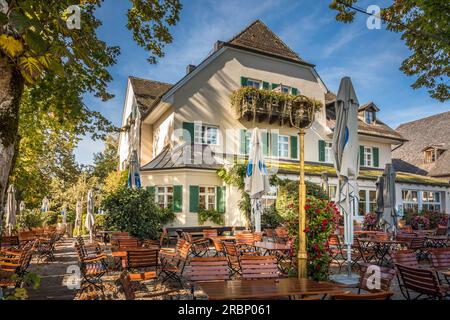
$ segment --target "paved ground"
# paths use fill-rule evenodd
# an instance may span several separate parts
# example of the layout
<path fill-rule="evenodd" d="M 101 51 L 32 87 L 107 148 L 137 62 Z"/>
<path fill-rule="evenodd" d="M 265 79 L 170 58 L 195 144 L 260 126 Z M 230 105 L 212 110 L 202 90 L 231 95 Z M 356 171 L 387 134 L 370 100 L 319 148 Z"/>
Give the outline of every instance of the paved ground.
<path fill-rule="evenodd" d="M 71 290 L 65 285 L 68 277 L 67 268 L 72 265 L 77 266 L 77 259 L 75 250 L 73 246 L 73 240 L 64 239 L 56 246 L 55 257 L 56 258 L 54 262 L 44 262 L 38 263 L 34 258 L 28 271 L 38 274 L 41 278 L 41 284 L 38 290 L 29 289 L 28 294 L 30 299 L 35 300 L 73 300 L 76 294 L 76 290 Z"/>

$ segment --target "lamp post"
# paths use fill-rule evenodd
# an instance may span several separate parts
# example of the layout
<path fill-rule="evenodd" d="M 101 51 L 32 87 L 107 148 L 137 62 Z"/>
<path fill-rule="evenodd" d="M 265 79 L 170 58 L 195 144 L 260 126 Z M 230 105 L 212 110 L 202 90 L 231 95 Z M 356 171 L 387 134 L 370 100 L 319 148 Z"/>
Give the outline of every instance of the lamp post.
<path fill-rule="evenodd" d="M 299 224 L 298 228 L 299 242 L 299 248 L 297 256 L 298 262 L 298 278 L 307 278 L 307 250 L 306 235 L 304 231 L 306 228 L 306 213 L 305 209 L 306 201 L 306 195 L 304 149 L 304 144 L 306 129 L 310 128 L 314 122 L 316 107 L 315 102 L 307 101 L 304 99 L 293 101 L 289 112 L 290 116 L 291 125 L 299 130 L 299 139 L 300 155 L 299 159 L 300 163 L 299 182 Z"/>

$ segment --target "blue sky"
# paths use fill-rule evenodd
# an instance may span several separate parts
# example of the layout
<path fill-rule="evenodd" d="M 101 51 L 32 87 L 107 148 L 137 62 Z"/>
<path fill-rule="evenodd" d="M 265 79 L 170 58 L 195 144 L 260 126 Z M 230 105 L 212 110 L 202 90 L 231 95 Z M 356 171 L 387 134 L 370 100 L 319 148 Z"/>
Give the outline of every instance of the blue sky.
<path fill-rule="evenodd" d="M 413 78 L 405 76 L 399 69 L 400 64 L 409 54 L 409 50 L 404 44 L 399 35 L 386 30 L 383 25 L 381 30 L 369 30 L 366 26 L 367 15 L 358 14 L 354 23 L 350 24 L 339 23 L 335 19 L 335 12 L 328 8 L 330 0 L 183 0 L 184 6 L 179 24 L 171 30 L 174 37 L 174 42 L 165 48 L 166 56 L 156 65 L 150 65 L 146 60 L 148 54 L 134 43 L 131 34 L 126 28 L 126 11 L 129 5 L 129 1 L 105 0 L 104 6 L 98 10 L 97 15 L 103 22 L 103 26 L 98 30 L 99 37 L 111 45 L 120 45 L 122 53 L 117 64 L 109 69 L 114 79 L 110 86 L 110 90 L 116 97 L 106 103 L 90 96 L 85 96 L 85 103 L 92 109 L 99 111 L 119 127 L 127 80 L 129 75 L 172 83 L 184 76 L 186 64 L 199 64 L 211 50 L 215 41 L 229 39 L 256 19 L 260 19 L 266 24 L 305 60 L 316 65 L 316 69 L 330 90 L 336 92 L 341 77 L 348 76 L 352 78 L 360 103 L 374 101 L 381 110 L 379 118 L 394 128 L 399 124 L 430 115 L 450 110 L 450 103 L 441 103 L 430 98 L 425 89 L 414 90 L 409 86 L 414 82 Z M 86 136 L 80 143 L 76 151 L 76 158 L 79 163 L 91 164 L 94 152 L 102 151 L 103 142 L 92 140 Z M 358 6 L 365 8 L 372 3 L 382 6 L 390 1 L 369 0 L 360 2 Z"/>

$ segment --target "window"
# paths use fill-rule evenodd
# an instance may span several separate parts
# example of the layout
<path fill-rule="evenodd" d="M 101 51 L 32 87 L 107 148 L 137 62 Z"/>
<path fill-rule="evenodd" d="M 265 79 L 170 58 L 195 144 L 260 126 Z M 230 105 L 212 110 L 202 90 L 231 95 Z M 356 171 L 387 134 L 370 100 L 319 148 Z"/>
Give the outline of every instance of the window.
<path fill-rule="evenodd" d="M 364 190 L 364 189 L 359 191 L 359 209 L 358 207 L 359 212 L 358 212 L 360 216 L 363 216 L 368 213 L 374 213 L 376 210 L 376 191 L 374 190 Z"/>
<path fill-rule="evenodd" d="M 425 151 L 425 163 L 432 163 L 436 161 L 436 150 L 434 149 L 430 149 Z"/>
<path fill-rule="evenodd" d="M 403 210 L 404 213 L 411 212 L 417 213 L 419 210 L 418 195 L 418 191 L 410 190 L 402 190 Z"/>
<path fill-rule="evenodd" d="M 194 140 L 195 144 L 216 145 L 218 145 L 218 128 L 216 127 L 203 125 L 203 126 L 196 123 L 194 129 Z"/>
<path fill-rule="evenodd" d="M 332 149 L 332 142 L 325 142 L 325 162 L 328 163 L 334 163 L 334 159 Z"/>
<path fill-rule="evenodd" d="M 211 210 L 215 210 L 216 208 L 216 187 L 206 186 L 202 186 L 200 187 L 199 188 L 199 207 L 204 209 Z"/>
<path fill-rule="evenodd" d="M 252 87 L 256 89 L 261 89 L 262 82 L 258 80 L 251 79 L 247 79 L 247 86 Z"/>
<path fill-rule="evenodd" d="M 289 156 L 289 136 L 279 135 L 278 140 L 278 152 L 279 152 L 278 156 L 281 158 L 288 158 Z"/>
<path fill-rule="evenodd" d="M 282 85 L 280 90 L 281 90 L 282 93 L 289 94 L 291 93 L 291 87 L 285 86 Z"/>
<path fill-rule="evenodd" d="M 367 110 L 366 112 L 365 110 L 365 122 L 368 124 L 372 124 L 375 120 L 375 112 L 371 110 Z"/>
<path fill-rule="evenodd" d="M 173 187 L 171 186 L 157 186 L 155 189 L 155 194 L 156 202 L 160 208 L 167 208 L 171 206 L 173 202 Z"/>
<path fill-rule="evenodd" d="M 328 193 L 331 200 L 337 200 L 337 186 L 335 185 L 329 185 L 328 189 Z"/>
<path fill-rule="evenodd" d="M 422 193 L 422 210 L 427 211 L 440 212 L 441 210 L 440 193 L 438 192 L 426 192 L 426 191 Z"/>
<path fill-rule="evenodd" d="M 364 166 L 369 167 L 373 166 L 372 165 L 372 153 L 373 155 L 372 148 L 370 147 L 364 147 Z"/>
<path fill-rule="evenodd" d="M 268 209 L 275 206 L 277 197 L 277 191 L 278 191 L 276 186 L 271 186 L 270 189 L 270 191 L 266 194 L 262 196 L 262 206 L 264 209 Z"/>

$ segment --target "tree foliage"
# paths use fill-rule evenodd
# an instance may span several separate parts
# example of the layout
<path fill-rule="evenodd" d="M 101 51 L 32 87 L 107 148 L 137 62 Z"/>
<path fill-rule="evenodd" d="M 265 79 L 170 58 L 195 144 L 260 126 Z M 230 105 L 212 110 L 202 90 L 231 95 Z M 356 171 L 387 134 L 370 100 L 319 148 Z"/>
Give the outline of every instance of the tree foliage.
<path fill-rule="evenodd" d="M 106 226 L 107 230 L 115 230 L 124 232 L 128 232 L 132 235 L 141 239 L 157 239 L 162 226 L 170 222 L 175 218 L 175 214 L 171 211 L 159 208 L 155 203 L 153 193 L 145 189 L 130 189 L 123 187 L 118 190 L 114 193 L 107 196 L 102 205 L 107 215 Z"/>
<path fill-rule="evenodd" d="M 393 1 L 391 5 L 382 9 L 381 16 L 386 24 L 387 29 L 401 34 L 401 38 L 412 52 L 411 56 L 404 60 L 400 68 L 406 75 L 418 77 L 411 87 L 415 89 L 426 87 L 431 97 L 443 102 L 450 99 L 450 85 L 449 81 L 450 75 L 450 26 L 449 22 L 450 2 L 439 0 L 410 0 L 406 1 Z M 333 0 L 330 7 L 338 11 L 336 19 L 346 23 L 353 22 L 356 11 L 350 7 L 358 3 L 358 0 Z"/>
<path fill-rule="evenodd" d="M 118 146 L 118 135 L 116 134 L 114 135 L 110 135 L 106 138 L 105 142 L 105 146 L 103 151 L 94 154 L 94 164 L 92 174 L 98 178 L 102 181 L 108 176 L 110 172 L 116 171 L 119 163 Z"/>
<path fill-rule="evenodd" d="M 104 138 L 105 132 L 111 131 L 111 124 L 98 113 L 90 110 L 82 101 L 83 94 L 91 94 L 103 100 L 109 100 L 113 95 L 108 92 L 108 84 L 112 79 L 108 70 L 117 60 L 120 50 L 118 46 L 110 46 L 97 37 L 97 31 L 102 22 L 94 15 L 104 0 L 61 0 L 57 1 L 39 0 L 3 0 L 1 4 L 6 4 L 0 11 L 0 71 L 4 77 L 0 83 L 0 151 L 6 155 L 0 158 L 0 165 L 3 169 L 0 179 L 0 202 L 2 201 L 7 184 L 8 176 L 14 167 L 19 140 L 18 132 L 19 111 L 23 104 L 24 84 L 27 89 L 25 95 L 31 105 L 38 105 L 39 109 L 35 113 L 36 121 L 41 121 L 45 117 L 49 117 L 55 124 L 74 125 L 76 134 L 90 133 L 94 138 Z M 181 5 L 179 0 L 130 0 L 130 8 L 127 13 L 128 19 L 127 28 L 131 31 L 136 42 L 150 53 L 149 61 L 153 63 L 162 56 L 164 46 L 172 41 L 169 28 L 178 22 Z M 76 4 L 80 10 L 80 28 L 71 28 L 68 23 L 74 12 L 67 11 Z M 75 143 L 73 132 L 68 130 L 70 134 L 66 138 L 69 143 Z M 35 174 L 39 171 L 34 166 Z M 26 168 L 19 168 L 23 172 Z"/>

